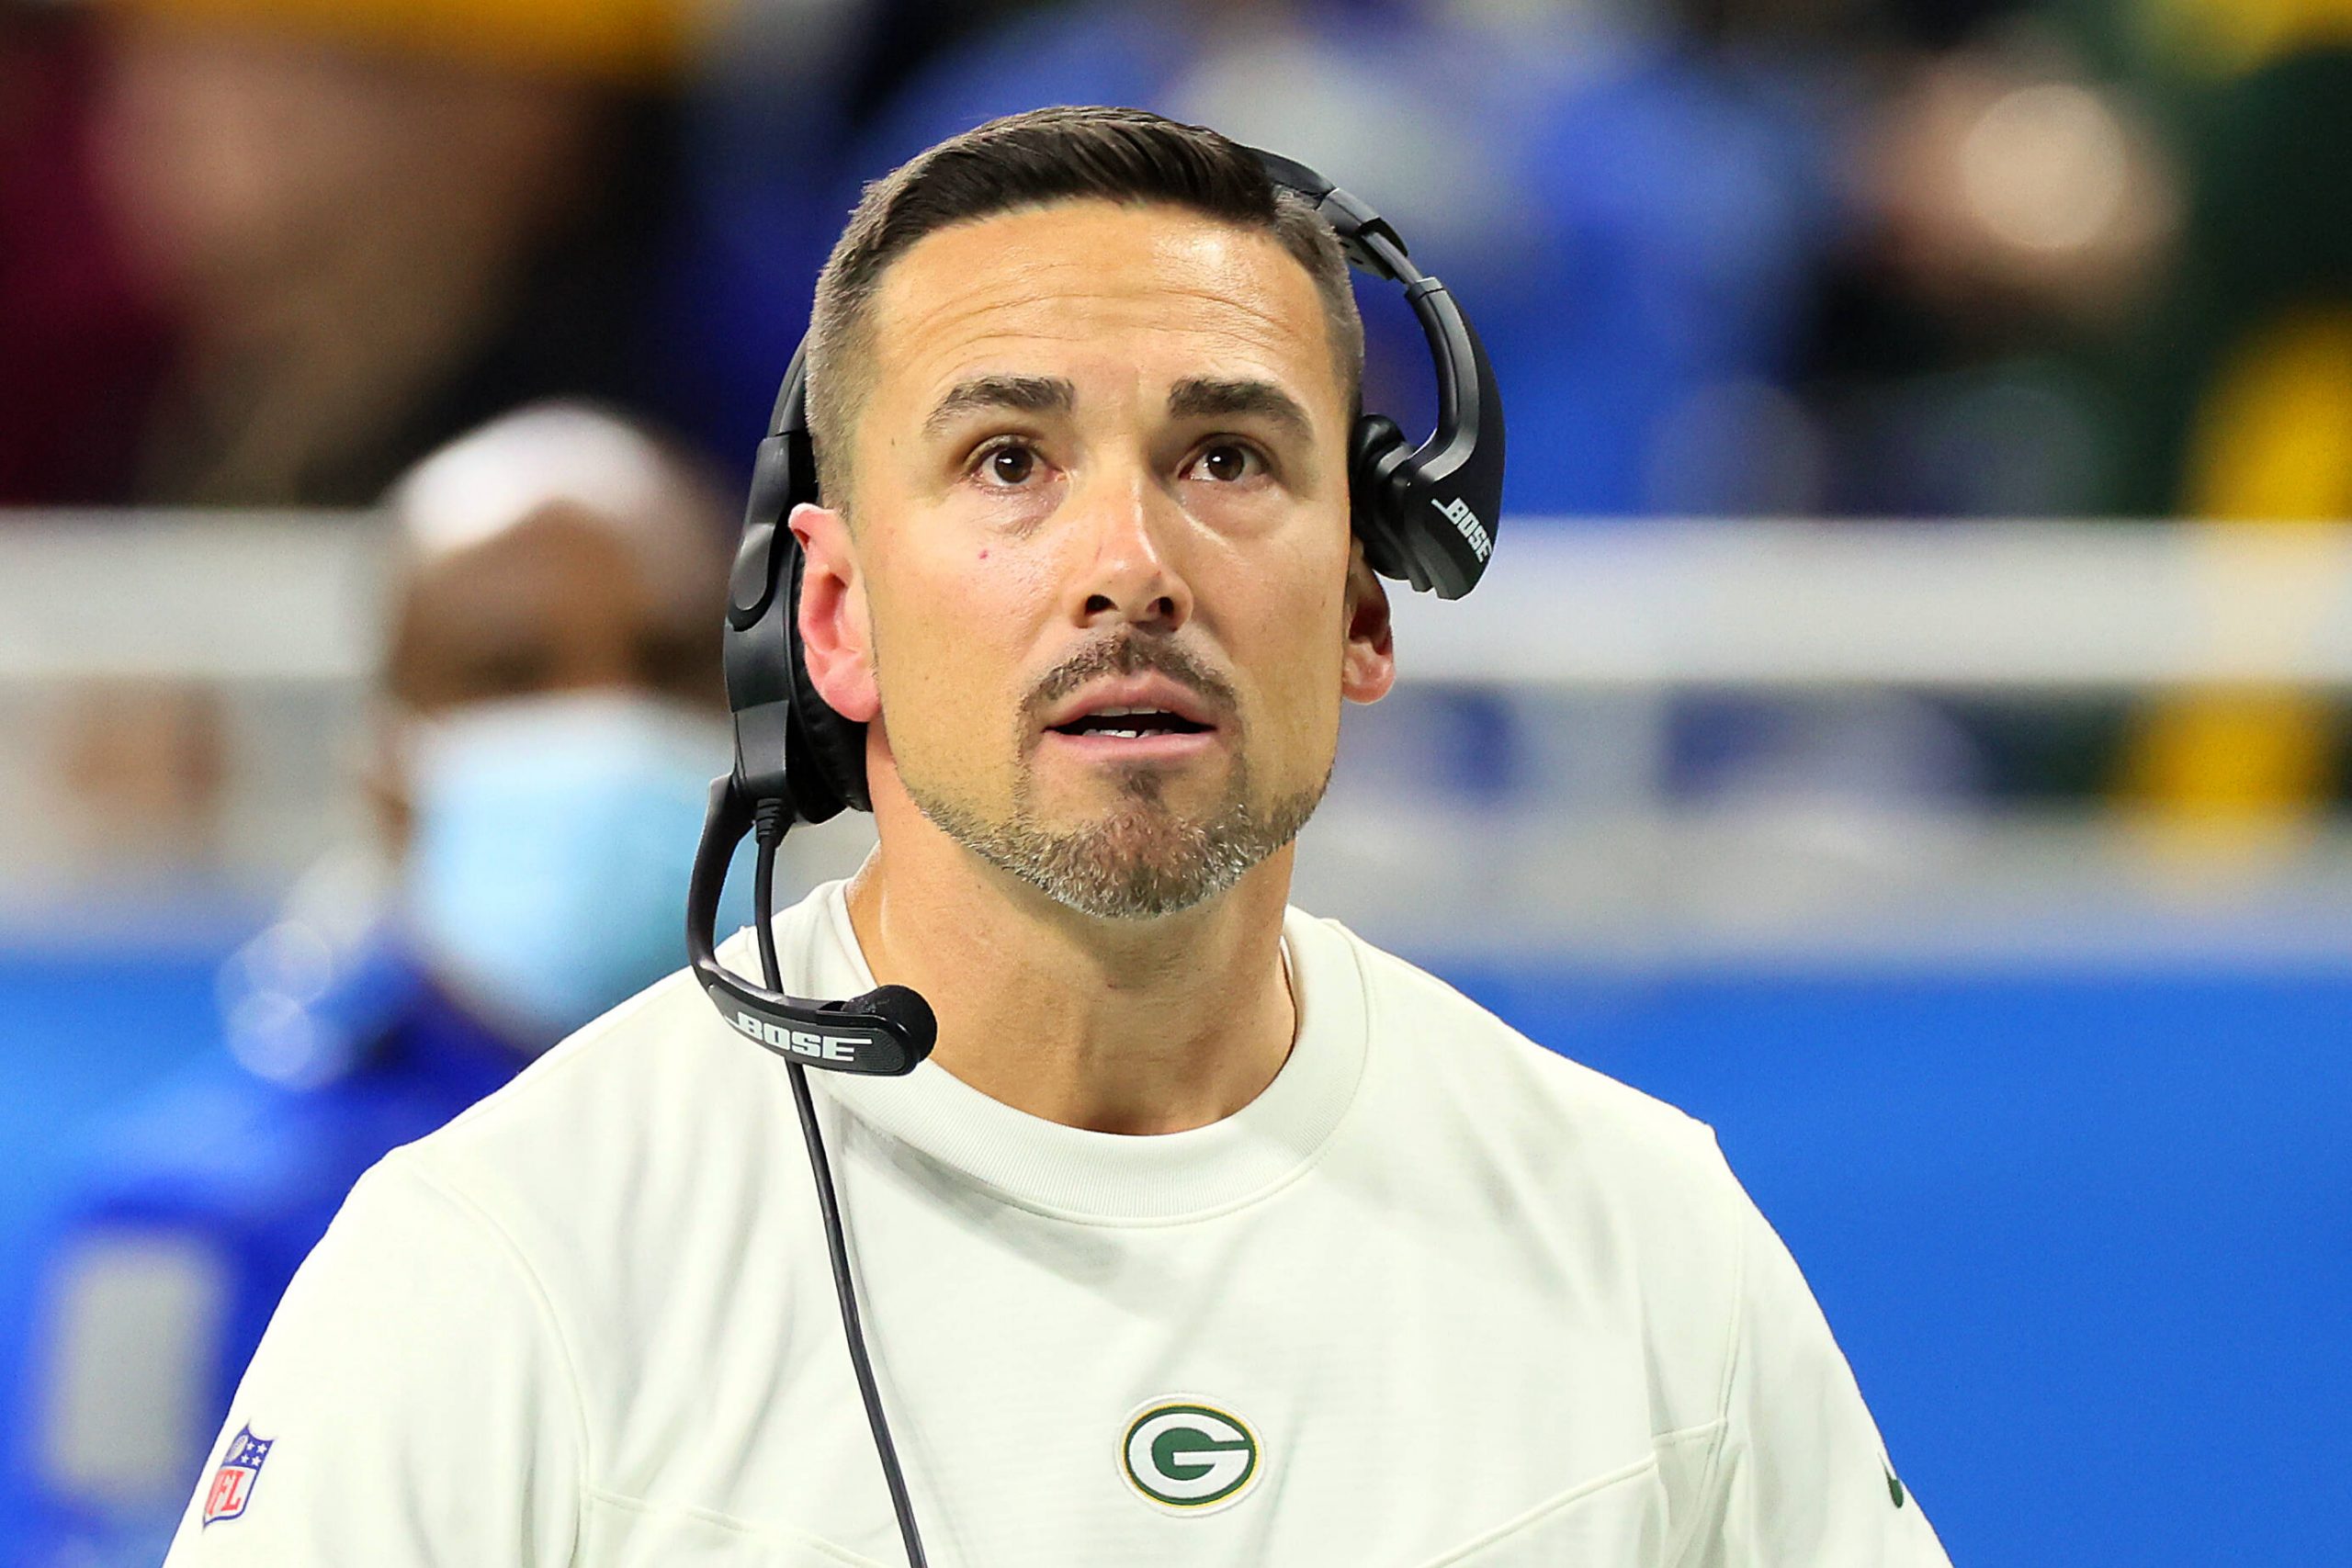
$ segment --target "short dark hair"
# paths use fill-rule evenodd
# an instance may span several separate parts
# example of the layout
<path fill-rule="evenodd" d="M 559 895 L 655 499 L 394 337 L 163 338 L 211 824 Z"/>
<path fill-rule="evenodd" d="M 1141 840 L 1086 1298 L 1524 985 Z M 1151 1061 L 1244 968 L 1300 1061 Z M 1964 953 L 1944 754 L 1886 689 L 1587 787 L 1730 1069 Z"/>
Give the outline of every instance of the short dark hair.
<path fill-rule="evenodd" d="M 1069 199 L 1098 198 L 1125 203 L 1166 203 L 1221 220 L 1270 231 L 1309 273 L 1324 305 L 1328 337 L 1345 390 L 1351 425 L 1361 393 L 1364 335 L 1336 232 L 1304 197 L 1273 185 L 1254 155 L 1216 131 L 1128 107 L 1060 106 L 1004 117 L 940 142 L 867 186 L 818 280 L 808 337 L 807 370 L 809 425 L 820 483 L 838 461 L 862 397 L 871 357 L 871 303 L 888 264 L 931 231 L 1000 213 Z"/>

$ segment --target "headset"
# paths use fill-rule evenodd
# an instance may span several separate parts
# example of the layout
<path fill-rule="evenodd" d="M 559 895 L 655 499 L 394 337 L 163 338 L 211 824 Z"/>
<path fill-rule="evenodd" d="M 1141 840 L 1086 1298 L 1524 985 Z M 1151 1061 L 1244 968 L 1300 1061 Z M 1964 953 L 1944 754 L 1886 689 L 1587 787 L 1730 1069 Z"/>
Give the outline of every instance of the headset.
<path fill-rule="evenodd" d="M 911 1072 L 931 1052 L 937 1032 L 931 1007 L 911 988 L 888 985 L 849 1000 L 806 1000 L 783 993 L 773 930 L 775 852 L 793 822 L 820 823 L 849 808 L 871 810 L 865 769 L 865 726 L 842 718 L 813 688 L 804 662 L 797 617 L 805 558 L 786 523 L 796 504 L 818 501 L 815 463 L 808 428 L 804 341 L 790 362 L 755 460 L 723 633 L 723 666 L 735 731 L 734 769 L 713 782 L 707 822 L 692 871 L 686 917 L 692 972 L 731 1028 L 785 1060 L 813 1171 L 849 1349 L 910 1568 L 926 1562 L 864 1341 L 837 1200 L 804 1068 L 893 1077 Z M 1332 228 L 1353 267 L 1402 287 L 1433 355 L 1438 396 L 1436 429 L 1416 447 L 1390 418 L 1367 413 L 1350 434 L 1351 524 L 1374 571 L 1451 600 L 1468 593 L 1487 568 L 1498 523 L 1504 464 L 1504 413 L 1490 363 L 1474 326 L 1442 282 L 1415 267 L 1397 231 L 1371 207 L 1302 164 L 1261 150 L 1250 149 L 1273 186 L 1303 197 Z M 754 897 L 761 985 L 727 971 L 715 953 L 715 923 L 729 861 L 746 834 L 755 837 Z"/>

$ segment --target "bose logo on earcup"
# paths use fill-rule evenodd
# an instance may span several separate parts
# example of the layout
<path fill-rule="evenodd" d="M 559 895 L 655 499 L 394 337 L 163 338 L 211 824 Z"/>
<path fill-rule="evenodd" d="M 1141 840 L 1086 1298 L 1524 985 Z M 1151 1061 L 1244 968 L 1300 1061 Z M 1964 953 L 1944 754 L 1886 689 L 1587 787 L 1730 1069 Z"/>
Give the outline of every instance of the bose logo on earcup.
<path fill-rule="evenodd" d="M 737 1011 L 729 1021 L 737 1030 L 753 1041 L 778 1051 L 821 1061 L 848 1062 L 855 1059 L 859 1039 L 786 1028 L 765 1021 L 746 1011 Z"/>
<path fill-rule="evenodd" d="M 1433 497 L 1430 503 L 1454 526 L 1480 561 L 1487 560 L 1491 552 L 1491 538 L 1487 530 L 1465 501 L 1456 498 L 1448 502 L 1442 502 Z"/>

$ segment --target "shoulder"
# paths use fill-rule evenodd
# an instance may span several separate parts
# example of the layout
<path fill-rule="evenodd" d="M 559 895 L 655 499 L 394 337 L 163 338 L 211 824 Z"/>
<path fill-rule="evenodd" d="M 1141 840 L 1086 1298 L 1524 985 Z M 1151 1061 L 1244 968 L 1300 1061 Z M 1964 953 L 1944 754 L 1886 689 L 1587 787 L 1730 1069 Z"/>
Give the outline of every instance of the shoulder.
<path fill-rule="evenodd" d="M 729 1083 L 752 1076 L 741 1071 L 753 1055 L 720 1021 L 687 972 L 665 978 L 575 1032 L 490 1095 L 401 1151 L 422 1175 L 497 1210 L 541 1201 L 577 1201 L 605 1179 L 645 1179 L 672 1156 L 687 1157 L 719 1129 Z"/>
<path fill-rule="evenodd" d="M 583 1026 L 447 1125 L 408 1146 L 419 1168 L 501 1216 L 534 1212 L 645 1214 L 691 1184 L 703 1185 L 764 1168 L 779 1142 L 775 1134 L 797 1125 L 786 1077 L 773 1055 L 747 1043 L 715 1009 L 692 971 L 682 967 Z M 786 990 L 796 995 L 841 996 L 853 987 L 838 950 L 846 930 L 839 883 L 821 885 L 775 917 L 774 930 Z M 755 967 L 748 928 L 719 945 L 719 964 L 740 974 Z"/>
<path fill-rule="evenodd" d="M 779 1154 L 798 1152 L 786 1075 L 727 1027 L 687 971 L 672 975 L 568 1038 L 500 1089 L 393 1157 L 497 1235 L 561 1316 L 585 1334 L 584 1323 L 639 1323 L 680 1278 L 725 1278 L 730 1251 L 782 1172 Z"/>
<path fill-rule="evenodd" d="M 1728 1182 L 1711 1127 L 1674 1107 L 1534 1042 L 1446 981 L 1360 938 L 1336 921 L 1306 918 L 1302 923 L 1347 953 L 1363 978 L 1370 1035 L 1388 1068 L 1413 1080 L 1424 1095 L 1437 1095 L 1477 1117 L 1487 1139 L 1554 1148 L 1582 1147 L 1605 1157 L 1615 1168 L 1650 1179 L 1676 1169 L 1705 1187 Z"/>
<path fill-rule="evenodd" d="M 1328 922 L 1314 922 L 1344 945 L 1363 974 L 1371 1051 L 1363 1125 L 1382 1160 L 1410 1159 L 1419 1181 L 1448 1180 L 1476 1224 L 1506 1219 L 1522 1251 L 1552 1260 L 1587 1299 L 1614 1303 L 1621 1329 L 1648 1348 L 1669 1407 L 1696 1422 L 1710 1418 L 1716 1404 L 1738 1308 L 1751 1203 L 1722 1156 L 1712 1129 L 1679 1110 L 1540 1045 L 1443 981 Z"/>
<path fill-rule="evenodd" d="M 345 1252 L 350 1279 L 361 1280 L 439 1253 L 492 1258 L 515 1303 L 509 1343 L 519 1355 L 526 1340 L 582 1433 L 624 1433 L 697 1383 L 661 1346 L 693 1362 L 707 1354 L 715 1304 L 741 1296 L 785 1304 L 797 1298 L 810 1258 L 823 1258 L 786 1071 L 727 1026 L 689 973 L 680 971 L 585 1027 L 448 1125 L 390 1155 L 379 1173 L 400 1197 L 400 1214 L 355 1219 Z M 347 1303 L 321 1300 L 328 1316 Z"/>
<path fill-rule="evenodd" d="M 236 1535 L 215 1540 L 203 1530 L 219 1494 L 200 1490 L 184 1515 L 171 1562 L 339 1561 L 355 1539 L 368 1541 L 376 1559 L 406 1562 L 569 1561 L 576 1538 L 585 1462 L 584 1410 L 567 1344 L 530 1274 L 496 1226 L 398 1150 L 360 1179 L 325 1235 L 295 1276 L 229 1406 L 222 1442 L 251 1440 L 268 1453 L 269 1475 L 252 1508 L 238 1501 Z M 528 1484 L 484 1485 L 496 1477 L 526 1478 Z"/>

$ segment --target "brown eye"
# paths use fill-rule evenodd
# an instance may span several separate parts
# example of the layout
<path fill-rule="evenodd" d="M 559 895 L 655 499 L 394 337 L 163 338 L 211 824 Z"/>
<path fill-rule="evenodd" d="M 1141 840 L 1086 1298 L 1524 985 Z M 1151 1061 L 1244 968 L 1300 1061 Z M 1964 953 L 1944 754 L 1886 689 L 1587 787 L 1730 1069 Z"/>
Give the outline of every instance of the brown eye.
<path fill-rule="evenodd" d="M 1197 464 L 1198 470 L 1204 478 L 1215 482 L 1231 483 L 1251 476 L 1254 454 L 1250 448 L 1236 444 L 1227 443 L 1209 447 L 1202 453 Z"/>
<path fill-rule="evenodd" d="M 990 478 L 1002 486 L 1017 486 L 1023 484 L 1035 473 L 1037 454 L 1027 446 L 1012 446 L 999 448 L 988 456 L 985 465 Z"/>

